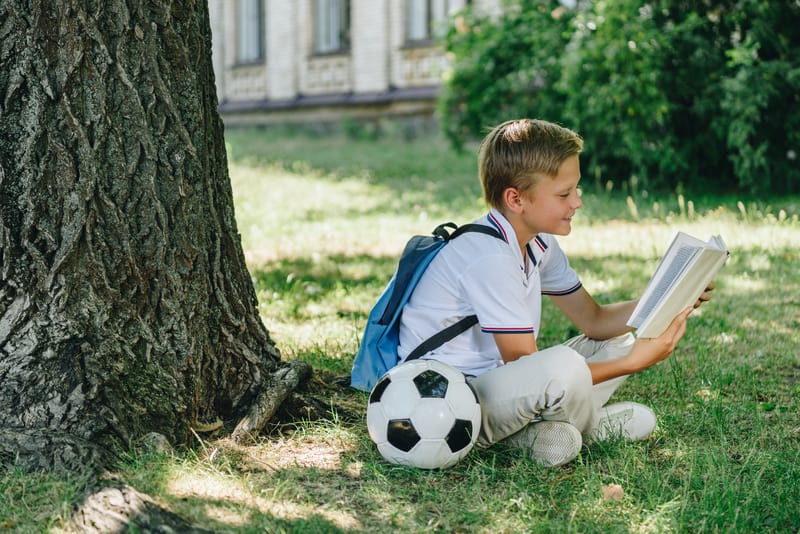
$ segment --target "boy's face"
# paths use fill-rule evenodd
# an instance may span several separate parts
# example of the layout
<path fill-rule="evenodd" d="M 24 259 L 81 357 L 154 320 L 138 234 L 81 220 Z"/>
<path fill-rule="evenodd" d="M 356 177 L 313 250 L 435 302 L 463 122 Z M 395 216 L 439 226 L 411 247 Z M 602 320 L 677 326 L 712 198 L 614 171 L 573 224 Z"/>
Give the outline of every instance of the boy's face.
<path fill-rule="evenodd" d="M 541 180 L 532 188 L 528 194 L 523 196 L 523 206 L 522 219 L 524 223 L 533 233 L 537 234 L 541 232 L 556 235 L 568 235 L 571 230 L 571 220 L 576 211 L 582 206 L 578 184 L 580 180 L 580 170 L 579 157 L 575 155 L 565 160 L 560 166 L 557 174 L 553 177 Z"/>

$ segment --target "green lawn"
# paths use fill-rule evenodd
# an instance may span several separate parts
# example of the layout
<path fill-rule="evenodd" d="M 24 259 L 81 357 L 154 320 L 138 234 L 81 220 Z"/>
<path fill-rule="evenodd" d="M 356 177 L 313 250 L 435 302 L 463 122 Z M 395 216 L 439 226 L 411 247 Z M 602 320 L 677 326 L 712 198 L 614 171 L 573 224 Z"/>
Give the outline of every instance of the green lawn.
<path fill-rule="evenodd" d="M 609 442 L 586 447 L 576 462 L 561 468 L 543 469 L 518 452 L 501 446 L 471 453 L 455 467 L 444 471 L 422 471 L 385 464 L 368 438 L 363 420 L 366 396 L 333 380 L 348 373 L 367 313 L 393 271 L 401 247 L 413 233 L 426 233 L 442 221 L 468 222 L 485 212 L 476 175 L 475 149 L 456 155 L 437 139 L 353 141 L 339 136 L 276 136 L 259 130 L 228 130 L 227 135 L 238 223 L 264 321 L 285 358 L 310 361 L 318 372 L 306 390 L 317 402 L 294 408 L 293 414 L 308 413 L 298 421 L 276 420 L 261 443 L 236 448 L 224 440 L 199 441 L 195 450 L 170 456 L 132 456 L 121 466 L 119 476 L 175 511 L 214 531 L 236 532 L 799 532 L 800 524 L 800 198 L 765 199 L 664 195 L 619 191 L 611 184 L 587 184 L 583 208 L 573 224 L 573 234 L 560 240 L 588 290 L 603 302 L 637 297 L 677 229 L 704 238 L 721 233 L 733 254 L 718 278 L 714 299 L 690 318 L 688 331 L 672 358 L 628 380 L 614 397 L 648 403 L 660 417 L 657 432 L 644 443 Z M 0 530 L 39 531 L 59 526 L 74 489 L 69 483 L 9 473 L 0 480 Z M 546 300 L 540 347 L 560 342 L 572 333 L 570 326 Z M 620 499 L 603 497 L 610 484 L 622 487 Z"/>

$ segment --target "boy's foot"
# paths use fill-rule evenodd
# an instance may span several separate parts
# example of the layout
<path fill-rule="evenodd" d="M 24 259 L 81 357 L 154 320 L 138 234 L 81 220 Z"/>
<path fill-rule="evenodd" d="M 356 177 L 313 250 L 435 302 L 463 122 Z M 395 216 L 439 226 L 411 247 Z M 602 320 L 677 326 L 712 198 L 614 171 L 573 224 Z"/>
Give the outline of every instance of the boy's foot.
<path fill-rule="evenodd" d="M 600 441 L 614 437 L 618 437 L 636 441 L 643 440 L 652 434 L 656 426 L 656 417 L 653 411 L 647 406 L 633 402 L 620 402 L 605 406 L 601 411 L 601 416 L 598 426 L 591 434 L 593 440 Z"/>
<path fill-rule="evenodd" d="M 547 467 L 554 467 L 563 465 L 573 460 L 578 454 L 582 445 L 582 436 L 576 427 L 564 422 L 542 421 L 530 424 L 522 430 L 506 439 L 508 443 L 514 446 L 524 448 L 528 450 L 532 459 Z"/>

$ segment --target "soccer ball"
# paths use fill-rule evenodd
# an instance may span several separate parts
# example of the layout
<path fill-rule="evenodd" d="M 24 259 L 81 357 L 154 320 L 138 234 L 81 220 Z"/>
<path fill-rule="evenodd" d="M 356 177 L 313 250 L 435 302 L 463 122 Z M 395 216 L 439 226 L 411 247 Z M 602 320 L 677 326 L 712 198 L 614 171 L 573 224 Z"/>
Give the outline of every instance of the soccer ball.
<path fill-rule="evenodd" d="M 436 360 L 414 360 L 401 364 L 391 369 L 379 379 L 370 394 L 366 417 L 369 434 L 384 459 L 391 463 L 427 469 L 446 468 L 452 466 L 467 454 L 475 444 L 481 424 L 480 406 L 474 391 L 466 382 L 463 374 L 451 366 Z"/>

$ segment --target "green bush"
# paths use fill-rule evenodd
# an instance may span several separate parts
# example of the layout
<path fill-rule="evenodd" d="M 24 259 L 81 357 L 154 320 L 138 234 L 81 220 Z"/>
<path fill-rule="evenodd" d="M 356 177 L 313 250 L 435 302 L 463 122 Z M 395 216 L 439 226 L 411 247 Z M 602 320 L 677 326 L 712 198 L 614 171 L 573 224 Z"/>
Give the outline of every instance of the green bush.
<path fill-rule="evenodd" d="M 439 105 L 439 110 L 445 135 L 459 149 L 465 140 L 484 135 L 487 128 L 510 118 L 532 115 L 558 122 L 563 101 L 561 94 L 555 90 L 561 68 L 559 57 L 568 42 L 570 24 L 574 14 L 562 8 L 557 0 L 523 0 L 516 2 L 508 2 L 499 20 L 482 17 L 469 8 L 458 16 L 447 37 L 445 48 L 456 64 L 447 75 Z"/>
<path fill-rule="evenodd" d="M 671 102 L 662 88 L 668 58 L 664 55 L 666 36 L 661 32 L 647 9 L 641 9 L 639 0 L 625 0 L 620 2 L 598 2 L 593 10 L 579 13 L 575 20 L 570 42 L 562 59 L 563 74 L 558 88 L 565 96 L 564 116 L 586 139 L 585 166 L 591 176 L 602 181 L 627 182 L 634 186 L 649 188 L 657 185 L 660 176 L 687 172 L 687 163 L 677 152 L 671 125 Z"/>
<path fill-rule="evenodd" d="M 740 0 L 728 15 L 736 31 L 732 35 L 732 47 L 727 51 L 729 72 L 722 82 L 723 91 L 720 118 L 735 171 L 743 190 L 758 192 L 788 192 L 800 190 L 800 174 L 797 169 L 800 152 L 800 2 L 768 2 L 756 0 Z"/>
<path fill-rule="evenodd" d="M 601 184 L 611 181 L 634 190 L 765 193 L 790 193 L 800 191 L 800 173 L 795 169 L 800 146 L 800 2 L 685 0 L 601 0 L 579 3 L 576 10 L 565 9 L 558 1 L 506 2 L 504 15 L 494 18 L 478 16 L 469 9 L 447 37 L 446 47 L 454 62 L 439 105 L 445 132 L 457 147 L 466 139 L 484 134 L 485 128 L 509 118 L 528 116 L 548 119 L 576 129 L 586 138 L 584 173 Z"/>

